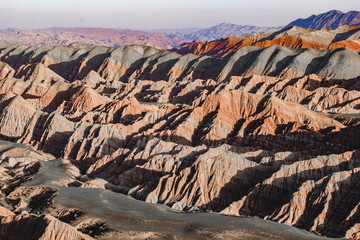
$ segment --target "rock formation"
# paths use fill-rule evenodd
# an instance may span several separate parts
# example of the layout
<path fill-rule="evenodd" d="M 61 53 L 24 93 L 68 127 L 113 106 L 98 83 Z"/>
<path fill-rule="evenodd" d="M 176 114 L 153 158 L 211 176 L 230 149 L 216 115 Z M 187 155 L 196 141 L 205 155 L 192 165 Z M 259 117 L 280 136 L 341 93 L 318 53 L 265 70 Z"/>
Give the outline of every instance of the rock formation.
<path fill-rule="evenodd" d="M 360 25 L 354 26 L 349 26 L 345 25 L 333 30 L 328 30 L 324 29 L 320 30 L 315 30 L 293 26 L 289 26 L 270 34 L 253 34 L 242 37 L 231 37 L 219 39 L 212 41 L 201 41 L 185 42 L 172 50 L 178 53 L 183 54 L 192 53 L 198 55 L 205 55 L 220 58 L 228 56 L 232 54 L 242 47 L 248 46 L 267 47 L 277 45 L 293 48 L 304 48 L 321 49 L 323 50 L 328 49 L 347 48 L 356 51 L 360 51 Z"/>
<path fill-rule="evenodd" d="M 357 52 L 347 49 L 324 50 L 310 49 L 292 49 L 281 46 L 259 47 L 250 46 L 241 48 L 228 57 L 217 59 L 206 56 L 186 55 L 139 45 L 123 46 L 116 48 L 93 46 L 78 47 L 10 45 L 0 50 L 0 60 L 8 71 L 0 81 L 0 137 L 14 142 L 28 144 L 43 151 L 72 161 L 80 170 L 75 177 L 63 179 L 57 187 L 81 187 L 78 189 L 106 189 L 149 202 L 165 204 L 176 210 L 191 211 L 211 211 L 223 214 L 256 216 L 305 229 L 323 235 L 359 239 L 359 139 L 359 98 L 360 57 Z M 46 226 L 55 225 L 68 234 L 83 236 L 73 228 L 41 214 L 53 205 L 58 192 L 55 186 L 23 186 L 41 167 L 40 161 L 24 159 L 21 163 L 8 150 L 0 152 L 2 157 L 0 171 L 2 180 L 1 191 L 7 201 L 0 202 L 15 214 L 5 221 L 28 221 L 31 212 L 45 229 L 41 234 L 46 234 Z M 76 224 L 81 231 L 92 234 L 98 229 L 105 229 L 106 224 L 95 219 Z M 77 211 L 49 211 L 60 219 L 70 219 Z"/>
<path fill-rule="evenodd" d="M 92 238 L 77 231 L 74 227 L 62 222 L 48 214 L 44 214 L 45 210 L 52 205 L 52 198 L 57 194 L 57 189 L 47 186 L 21 186 L 30 181 L 42 166 L 42 160 L 52 161 L 54 157 L 48 154 L 41 153 L 29 147 L 21 147 L 17 145 L 7 145 L 2 142 L 1 146 L 0 167 L 0 239 L 38 239 L 65 240 L 69 239 L 88 240 Z"/>
<path fill-rule="evenodd" d="M 53 217 L 49 215 L 42 215 L 40 216 L 32 214 L 24 214 L 14 215 L 10 212 L 0 215 L 0 235 L 2 239 L 14 239 L 45 240 L 65 240 L 69 239 L 80 240 L 91 240 L 92 238 L 86 235 L 79 232 L 74 228 L 67 224 L 60 221 Z M 4 208 L 0 207 L 1 211 Z"/>

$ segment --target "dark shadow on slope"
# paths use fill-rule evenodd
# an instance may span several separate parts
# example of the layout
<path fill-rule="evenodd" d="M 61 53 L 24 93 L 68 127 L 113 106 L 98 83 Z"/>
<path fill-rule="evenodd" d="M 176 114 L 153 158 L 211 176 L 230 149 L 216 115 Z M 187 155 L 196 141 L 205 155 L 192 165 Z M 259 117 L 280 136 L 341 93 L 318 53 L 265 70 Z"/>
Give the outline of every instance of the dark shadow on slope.
<path fill-rule="evenodd" d="M 177 81 L 181 82 L 180 81 L 184 80 L 185 77 L 190 75 L 194 69 L 195 65 L 199 59 L 201 57 L 194 59 L 190 61 L 187 65 L 187 68 L 182 71 L 180 75 L 180 76 L 177 77 L 176 81 Z"/>
<path fill-rule="evenodd" d="M 241 118 L 241 119 L 238 120 L 235 124 L 232 130 L 228 135 L 226 139 L 230 139 L 226 142 L 231 145 L 232 145 L 236 136 L 237 136 L 240 130 L 244 123 L 245 123 L 246 119 Z"/>
<path fill-rule="evenodd" d="M 154 81 L 163 80 L 169 80 L 171 70 L 178 61 L 178 59 L 171 59 L 167 61 L 157 64 L 159 60 L 158 58 L 154 59 L 155 60 L 150 61 L 148 66 L 141 72 L 135 76 L 139 79 L 150 80 Z"/>
<path fill-rule="evenodd" d="M 193 67 L 192 78 L 193 79 L 214 79 L 218 76 L 221 71 L 223 63 L 217 59 L 206 57 L 207 58 L 203 59 L 199 62 Z M 197 59 L 200 60 L 201 58 Z"/>
<path fill-rule="evenodd" d="M 45 152 L 49 153 L 55 156 L 56 157 L 61 157 L 63 154 L 64 149 L 67 144 L 70 137 L 73 133 L 74 132 L 69 131 L 67 132 L 56 132 L 46 139 L 46 142 L 43 142 L 40 146 L 41 150 Z"/>
<path fill-rule="evenodd" d="M 29 215 L 27 218 L 22 218 L 6 223 L 2 223 L 0 226 L 0 239 L 9 240 L 19 240 L 23 239 L 32 240 L 36 240 L 40 239 L 46 230 L 47 226 L 47 220 L 43 218 L 46 216 L 40 216 L 38 217 Z"/>
<path fill-rule="evenodd" d="M 141 133 L 150 129 L 157 124 L 164 120 L 174 119 L 172 117 L 176 114 L 180 112 L 188 112 L 188 110 L 182 111 L 182 109 L 180 108 L 175 108 L 168 113 L 158 119 L 153 123 L 151 123 L 140 128 L 138 132 L 139 133 Z"/>
<path fill-rule="evenodd" d="M 76 76 L 75 78 L 80 79 L 82 79 L 89 74 L 91 70 L 94 70 L 96 72 L 107 57 L 109 57 L 111 53 L 109 52 L 107 53 L 99 54 L 87 60 L 86 59 L 86 58 L 82 60 L 82 62 L 86 60 L 86 64 Z"/>
<path fill-rule="evenodd" d="M 220 105 L 218 105 L 214 111 L 210 112 L 205 116 L 201 122 L 199 122 L 198 126 L 194 131 L 192 138 L 192 146 L 195 146 L 199 144 L 199 143 L 202 139 L 202 137 L 206 136 L 206 135 L 211 129 L 211 124 L 214 119 L 215 119 L 220 107 Z"/>
<path fill-rule="evenodd" d="M 304 182 L 310 180 L 318 181 L 322 178 L 339 171 L 351 170 L 353 166 L 354 162 L 351 163 L 347 162 L 342 162 L 338 165 L 334 166 L 324 166 L 320 168 L 303 171 L 285 178 L 284 177 L 276 178 L 269 184 L 262 183 L 251 190 L 251 193 L 244 199 L 243 206 L 239 211 L 240 214 L 255 216 L 258 216 L 262 218 L 269 215 L 276 215 L 283 205 L 287 204 L 291 200 L 293 195 Z"/>
<path fill-rule="evenodd" d="M 330 108 L 334 108 L 343 107 L 350 103 L 355 101 L 360 100 L 360 97 L 358 97 L 350 100 L 335 104 L 329 107 Z"/>
<path fill-rule="evenodd" d="M 340 51 L 343 51 L 343 48 L 339 48 L 331 51 L 330 51 L 323 56 L 313 58 L 306 68 L 304 75 L 304 76 L 312 74 L 318 74 L 328 63 L 332 55 L 333 55 Z"/>
<path fill-rule="evenodd" d="M 351 126 L 341 129 L 337 132 L 334 132 L 325 136 L 324 141 L 325 142 L 329 142 L 338 145 L 343 145 L 348 150 L 360 149 L 360 138 L 358 137 L 360 133 L 360 125 L 354 125 L 356 126 Z"/>
<path fill-rule="evenodd" d="M 82 86 L 75 88 L 70 88 L 66 90 L 62 91 L 58 91 L 56 95 L 47 106 L 45 106 L 42 110 L 46 112 L 50 113 L 56 110 L 60 105 L 62 103 L 65 101 L 69 101 L 73 94 L 75 94 L 81 87 Z"/>
<path fill-rule="evenodd" d="M 357 28 L 353 29 L 352 29 L 346 32 L 341 33 L 337 33 L 335 37 L 333 38 L 332 43 L 333 43 L 344 40 L 357 33 L 358 31 L 359 33 L 359 29 Z"/>
<path fill-rule="evenodd" d="M 232 68 L 227 75 L 225 79 L 226 80 L 230 79 L 231 76 L 242 76 L 249 68 L 253 63 L 255 59 L 263 50 L 264 49 L 257 49 L 259 50 L 255 50 L 251 51 L 244 55 L 238 58 L 234 64 L 233 64 Z M 237 52 L 235 52 L 235 53 L 221 60 L 222 62 L 226 62 L 230 60 Z"/>
<path fill-rule="evenodd" d="M 215 87 L 213 86 L 196 86 L 196 88 L 181 96 L 174 96 L 171 100 L 170 98 L 171 103 L 178 103 L 183 104 L 192 105 L 194 101 L 195 100 L 200 96 L 203 91 L 207 91 L 207 94 L 211 94 Z"/>
<path fill-rule="evenodd" d="M 141 58 L 132 63 L 128 69 L 126 71 L 120 78 L 120 81 L 125 82 L 125 83 L 128 82 L 129 78 L 137 71 L 142 68 L 147 59 L 148 58 L 144 57 L 142 58 Z M 100 75 L 102 76 L 101 72 Z"/>
<path fill-rule="evenodd" d="M 206 152 L 208 150 L 204 148 L 204 150 L 192 152 L 182 158 L 178 159 L 181 163 L 177 171 L 178 172 L 161 172 L 142 168 L 141 166 L 147 163 L 151 159 L 156 156 L 168 155 L 175 156 L 180 151 L 172 151 L 159 153 L 154 155 L 150 155 L 146 160 L 141 158 L 124 161 L 126 157 L 128 157 L 130 152 L 122 155 L 107 163 L 103 166 L 99 168 L 88 176 L 95 177 L 101 177 L 114 184 L 119 185 L 121 189 L 129 189 L 134 187 L 141 186 L 142 191 L 132 194 L 133 197 L 141 200 L 145 200 L 146 196 L 151 192 L 159 185 L 161 177 L 166 175 L 179 174 L 179 172 L 185 168 L 190 167 L 194 163 L 198 156 Z M 135 180 L 133 178 L 130 182 L 126 176 L 122 176 L 123 172 L 124 173 L 128 171 L 135 171 L 137 176 Z M 129 194 L 126 191 L 125 194 Z"/>
<path fill-rule="evenodd" d="M 5 54 L 6 55 L 1 56 L 0 60 L 3 62 L 4 62 L 11 66 L 14 70 L 18 71 L 21 66 L 25 64 L 29 63 L 29 59 L 30 59 L 33 53 L 33 51 L 31 51 L 27 53 L 25 53 L 25 51 L 32 47 L 28 47 L 21 52 L 17 54 L 13 55 L 9 55 L 16 50 L 16 47 L 13 48 L 15 49 L 12 49 Z M 45 53 L 46 54 L 47 50 Z"/>
<path fill-rule="evenodd" d="M 281 60 L 276 63 L 276 66 L 274 70 L 270 72 L 265 72 L 262 74 L 274 77 L 281 76 L 284 70 L 286 70 L 288 67 L 294 60 L 298 55 L 298 54 L 294 55 L 287 56 Z M 268 64 L 269 63 L 271 63 L 269 58 Z"/>
<path fill-rule="evenodd" d="M 268 168 L 261 165 L 257 165 L 257 166 L 246 168 L 243 170 L 238 170 L 236 174 L 231 178 L 229 182 L 224 185 L 221 189 L 217 197 L 213 199 L 208 203 L 201 206 L 200 208 L 205 210 L 209 210 L 217 212 L 220 212 L 233 203 L 239 200 L 245 196 L 259 183 L 270 177 L 274 170 L 272 168 Z"/>
<path fill-rule="evenodd" d="M 353 211 L 360 201 L 360 186 L 359 182 L 360 178 L 360 172 L 356 172 L 347 179 L 342 182 L 329 182 L 331 175 L 328 176 L 321 184 L 317 186 L 307 195 L 306 206 L 304 213 L 296 223 L 295 226 L 309 230 L 314 223 L 315 219 L 321 214 L 324 209 L 325 205 L 329 208 L 326 212 L 326 216 L 324 216 L 325 224 L 317 226 L 322 234 L 333 237 L 344 237 L 346 233 L 360 218 L 360 209 L 349 219 L 348 219 L 352 211 Z M 346 170 L 351 170 L 355 161 L 355 167 L 359 167 L 359 160 L 358 156 L 351 160 L 353 163 L 348 166 Z M 326 186 L 334 184 L 339 187 L 332 188 L 335 191 L 325 194 Z M 331 194 L 332 198 L 328 201 L 328 194 Z M 346 185 L 343 188 L 342 185 Z M 359 153 L 354 153 L 355 155 Z"/>
<path fill-rule="evenodd" d="M 48 68 L 50 69 L 65 79 L 69 81 L 73 81 L 75 78 L 78 72 L 82 62 L 86 56 L 87 56 L 88 52 L 84 52 L 86 53 L 81 54 L 77 59 L 65 62 L 62 62 L 49 65 Z"/>
<path fill-rule="evenodd" d="M 161 63 L 157 65 L 155 69 L 152 70 L 151 74 L 148 75 L 148 78 L 147 77 L 142 75 L 141 78 L 143 79 L 149 79 L 155 81 L 162 80 L 162 79 L 166 80 L 170 80 L 171 74 L 171 70 L 177 65 L 175 64 L 179 61 L 178 57 L 177 59 L 172 59 Z M 176 78 L 176 76 L 173 76 L 173 78 Z"/>
<path fill-rule="evenodd" d="M 192 111 L 191 109 L 186 109 L 182 111 L 181 112 L 182 116 L 179 117 L 179 115 L 173 115 L 168 118 L 166 123 L 161 127 L 157 130 L 155 131 L 156 133 L 160 132 L 164 130 L 175 130 L 175 128 L 185 121 L 188 118 Z"/>

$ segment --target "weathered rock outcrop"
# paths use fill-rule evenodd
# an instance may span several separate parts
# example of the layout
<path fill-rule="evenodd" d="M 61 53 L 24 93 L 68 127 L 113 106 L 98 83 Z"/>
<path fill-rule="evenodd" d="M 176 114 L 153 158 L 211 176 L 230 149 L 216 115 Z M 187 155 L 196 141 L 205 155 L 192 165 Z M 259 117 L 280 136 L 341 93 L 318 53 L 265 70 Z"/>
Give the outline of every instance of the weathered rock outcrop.
<path fill-rule="evenodd" d="M 47 208 L 52 205 L 53 198 L 57 192 L 57 188 L 46 186 L 22 186 L 31 180 L 39 171 L 42 166 L 42 161 L 49 161 L 54 160 L 53 156 L 39 152 L 30 147 L 17 144 L 7 144 L 2 141 L 0 146 L 1 150 L 0 157 L 0 239 L 40 239 L 65 240 L 69 239 L 88 240 L 93 238 L 79 232 L 73 227 L 59 220 L 48 214 L 43 214 Z"/>
<path fill-rule="evenodd" d="M 3 62 L 0 62 L 0 78 L 12 78 L 14 75 L 15 74 L 15 70 L 13 69 L 7 64 Z"/>
<path fill-rule="evenodd" d="M 8 150 L 1 151 L 0 169 L 1 187 L 0 203 L 17 214 L 10 219 L 27 222 L 30 217 L 21 211 L 41 214 L 52 205 L 59 188 L 74 187 L 84 190 L 91 188 L 106 189 L 126 194 L 148 202 L 165 204 L 177 210 L 196 211 L 210 211 L 232 215 L 250 215 L 300 227 L 323 235 L 359 238 L 359 144 L 358 140 L 360 99 L 358 79 L 360 75 L 359 56 L 356 52 L 345 49 L 328 50 L 296 49 L 274 46 L 266 48 L 243 47 L 231 56 L 221 59 L 179 54 L 143 46 L 132 45 L 114 49 L 105 47 L 48 47 L 10 46 L 1 50 L 1 59 L 15 70 L 15 78 L 6 77 L 0 81 L 0 137 L 20 143 L 26 143 L 51 154 L 71 160 L 80 170 L 75 177 L 57 180 L 55 186 L 22 186 L 42 167 L 38 160 L 11 159 Z M 100 221 L 86 222 L 78 228 L 89 233 L 94 232 L 93 226 L 106 228 Z M 44 228 L 54 224 L 51 218 L 36 215 Z M 73 214 L 69 209 L 64 212 L 48 211 L 61 218 Z M 60 231 L 68 231 L 76 237 L 79 233 L 60 224 Z"/>
<path fill-rule="evenodd" d="M 79 232 L 74 228 L 67 224 L 60 221 L 53 217 L 49 215 L 45 215 L 23 214 L 15 215 L 11 212 L 1 207 L 0 208 L 0 235 L 1 239 L 14 239 L 45 240 L 66 240 L 70 239 L 79 240 L 91 240 L 92 238 L 86 235 Z"/>
<path fill-rule="evenodd" d="M 204 146 L 194 147 L 186 147 L 156 139 L 148 140 L 144 147 L 139 147 L 130 152 L 122 149 L 113 154 L 98 161 L 89 168 L 87 172 L 88 176 L 98 176 L 123 187 L 122 191 L 140 199 L 155 203 L 164 203 L 176 209 L 192 211 L 199 209 L 208 209 L 225 214 L 258 216 L 268 219 L 307 229 L 316 232 L 335 236 L 356 235 L 356 226 L 359 216 L 358 212 L 359 200 L 359 161 L 357 152 L 348 152 L 338 155 L 321 156 L 301 160 L 298 156 L 287 153 L 278 153 L 274 154 L 270 152 L 237 153 L 238 150 L 226 145 L 214 148 L 208 148 Z"/>
<path fill-rule="evenodd" d="M 212 79 L 220 81 L 228 79 L 233 76 L 269 75 L 293 78 L 311 74 L 315 74 L 322 78 L 330 77 L 334 79 L 352 79 L 360 76 L 359 56 L 356 52 L 346 49 L 339 49 L 323 51 L 311 49 L 292 49 L 275 45 L 266 48 L 250 46 L 241 48 L 228 58 L 216 59 L 191 55 L 182 55 L 171 52 L 138 45 L 122 46 L 115 49 L 103 49 L 109 56 L 96 59 L 94 70 L 103 78 L 111 82 L 120 80 L 125 82 L 130 78 L 150 80 L 176 80 L 187 79 L 192 80 L 199 79 Z M 62 76 L 66 79 L 72 81 L 81 76 L 83 71 L 82 65 L 87 61 L 87 57 L 92 54 L 95 47 L 90 47 L 83 49 L 83 58 L 74 58 L 80 49 L 72 47 L 54 47 L 50 52 L 47 46 L 32 47 L 15 45 L 3 48 L 0 53 L 0 59 L 15 69 L 17 78 L 24 77 L 31 79 L 39 78 L 45 82 L 51 79 L 59 79 L 55 75 L 48 78 L 41 77 L 46 65 L 51 69 L 44 71 Z M 41 59 L 34 57 L 36 52 L 44 52 L 48 53 L 58 50 L 58 59 L 49 61 L 55 63 L 40 64 Z M 31 62 L 42 69 L 39 74 L 37 66 L 26 71 L 22 71 L 27 62 Z M 22 57 L 25 51 L 29 53 L 27 57 Z M 21 62 L 13 60 L 21 57 Z M 42 56 L 43 60 L 47 55 Z M 58 61 L 65 61 L 59 64 Z"/>
<path fill-rule="evenodd" d="M 231 37 L 219 39 L 211 41 L 202 42 L 202 41 L 185 42 L 171 50 L 181 54 L 188 54 L 205 55 L 217 58 L 221 58 L 231 55 L 239 49 L 246 46 L 269 47 L 269 46 L 278 45 L 290 48 L 304 48 L 321 49 L 323 50 L 328 49 L 347 48 L 356 51 L 360 51 L 360 25 L 354 26 L 349 26 L 345 25 L 333 30 L 328 30 L 324 29 L 320 30 L 315 30 L 293 26 L 286 27 L 271 34 L 264 35 L 254 34 L 242 37 Z"/>

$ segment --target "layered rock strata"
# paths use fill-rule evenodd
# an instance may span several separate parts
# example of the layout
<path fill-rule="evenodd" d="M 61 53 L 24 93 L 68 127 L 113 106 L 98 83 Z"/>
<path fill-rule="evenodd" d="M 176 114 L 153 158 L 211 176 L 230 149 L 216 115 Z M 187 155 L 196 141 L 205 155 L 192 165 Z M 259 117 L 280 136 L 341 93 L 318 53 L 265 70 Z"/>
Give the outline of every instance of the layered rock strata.
<path fill-rule="evenodd" d="M 356 137 L 359 130 L 359 94 L 360 58 L 356 52 L 345 49 L 332 50 L 294 49 L 276 46 L 266 48 L 244 47 L 228 58 L 217 59 L 192 55 L 181 55 L 148 47 L 134 45 L 114 49 L 94 46 L 89 48 L 34 46 L 9 46 L 1 50 L 0 57 L 13 76 L 6 74 L 0 81 L 0 133 L 2 138 L 28 144 L 59 157 L 70 159 L 79 167 L 86 183 L 80 185 L 84 188 L 104 188 L 129 195 L 148 202 L 166 204 L 177 210 L 198 211 L 210 211 L 232 215 L 249 215 L 300 227 L 324 235 L 359 239 L 359 142 Z M 39 211 L 51 203 L 51 196 L 57 193 L 52 189 L 15 189 L 17 178 L 11 174 L 3 188 L 8 200 L 21 203 L 13 209 L 18 213 L 25 209 Z M 40 192 L 47 196 L 43 206 L 34 206 L 22 199 L 42 198 Z"/>

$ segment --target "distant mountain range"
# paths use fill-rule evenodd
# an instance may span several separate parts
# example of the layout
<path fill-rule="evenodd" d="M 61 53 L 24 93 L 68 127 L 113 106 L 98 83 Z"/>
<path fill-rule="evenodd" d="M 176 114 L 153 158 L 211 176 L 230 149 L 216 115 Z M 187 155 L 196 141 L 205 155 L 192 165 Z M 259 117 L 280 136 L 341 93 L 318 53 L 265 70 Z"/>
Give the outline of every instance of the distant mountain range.
<path fill-rule="evenodd" d="M 205 55 L 217 58 L 221 58 L 229 55 L 235 52 L 239 49 L 246 46 L 267 47 L 275 45 L 278 45 L 290 48 L 308 48 L 324 50 L 327 49 L 347 48 L 356 51 L 360 51 L 360 25 L 354 26 L 350 26 L 344 25 L 334 30 L 324 29 L 316 30 L 294 26 L 289 26 L 270 34 L 261 34 L 257 33 L 241 37 L 233 37 L 223 38 L 212 41 L 195 41 L 182 43 L 176 48 L 171 50 L 181 54 L 188 54 Z"/>
<path fill-rule="evenodd" d="M 199 31 L 185 35 L 185 38 L 191 40 L 196 40 L 209 41 L 221 38 L 225 38 L 231 36 L 242 36 L 257 33 L 270 33 L 281 29 L 283 27 L 260 27 L 248 25 L 238 25 L 227 23 L 221 23 L 221 24 L 211 27 L 212 28 L 203 29 Z"/>
<path fill-rule="evenodd" d="M 174 29 L 156 29 L 150 30 L 150 32 L 165 33 L 171 34 L 178 33 L 183 33 L 185 34 L 192 33 L 202 30 L 202 28 L 178 28 Z"/>
<path fill-rule="evenodd" d="M 305 19 L 300 18 L 287 25 L 290 26 L 299 26 L 305 28 L 309 28 L 318 30 L 323 28 L 328 29 L 335 29 L 341 26 L 346 25 L 359 25 L 360 23 L 360 12 L 358 11 L 350 11 L 346 13 L 337 10 L 333 10 L 331 11 L 317 15 L 313 15 Z"/>
<path fill-rule="evenodd" d="M 223 23 L 206 29 L 191 28 L 183 29 L 167 29 L 147 31 L 124 29 L 88 28 L 54 28 L 31 30 L 27 30 L 12 28 L 4 30 L 0 30 L 0 44 L 18 43 L 27 44 L 67 45 L 77 43 L 102 45 L 114 47 L 121 45 L 140 44 L 163 49 L 170 49 L 178 46 L 182 43 L 196 40 L 201 41 L 211 41 L 232 36 L 239 37 L 252 34 L 259 34 L 259 37 L 265 37 L 261 34 L 266 34 L 279 31 L 283 27 L 260 27 L 248 25 L 238 25 L 227 23 Z M 343 25 L 353 25 L 360 24 L 360 14 L 356 11 L 352 11 L 345 14 L 338 11 L 331 11 L 326 13 L 318 15 L 313 15 L 306 19 L 299 19 L 288 24 L 303 27 L 316 29 L 325 28 L 329 28 L 333 29 Z"/>
<path fill-rule="evenodd" d="M 63 45 L 67 45 L 75 43 L 101 45 L 115 47 L 122 45 L 138 44 L 147 45 L 158 48 L 171 48 L 177 45 L 178 43 L 186 41 L 181 35 L 177 34 L 173 35 L 162 33 L 150 32 L 134 30 L 124 29 L 89 28 L 50 28 L 46 29 L 31 30 L 13 29 L 0 30 L 0 42 L 31 44 Z"/>
<path fill-rule="evenodd" d="M 24 44 L 30 44 L 67 45 L 71 43 L 77 42 L 89 44 L 104 45 L 114 47 L 121 45 L 138 44 L 146 45 L 154 47 L 167 49 L 175 47 L 182 43 L 195 40 L 210 41 L 219 38 L 223 38 L 231 36 L 241 36 L 261 32 L 267 33 L 282 29 L 279 27 L 259 27 L 246 25 L 244 26 L 226 23 L 223 23 L 212 27 L 200 30 L 195 28 L 191 29 L 169 29 L 145 31 L 122 29 L 88 28 L 54 28 L 31 30 L 27 30 L 10 28 L 5 30 L 0 30 L 0 42 L 11 43 L 15 43 L 20 42 Z"/>

